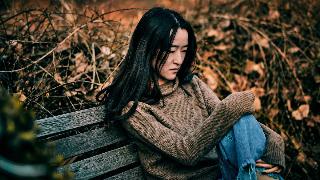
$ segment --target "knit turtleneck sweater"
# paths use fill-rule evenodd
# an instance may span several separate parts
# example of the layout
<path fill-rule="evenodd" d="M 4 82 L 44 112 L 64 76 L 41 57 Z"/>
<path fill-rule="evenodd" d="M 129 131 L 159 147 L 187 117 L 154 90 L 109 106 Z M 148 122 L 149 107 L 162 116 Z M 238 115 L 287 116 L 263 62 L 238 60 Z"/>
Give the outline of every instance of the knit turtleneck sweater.
<path fill-rule="evenodd" d="M 219 100 L 212 90 L 202 81 L 198 77 L 194 76 L 191 82 L 183 85 L 179 84 L 178 80 L 159 86 L 164 98 L 157 104 L 150 105 L 140 101 L 134 114 L 127 120 L 122 122 L 122 125 L 129 134 L 134 140 L 138 148 L 138 154 L 147 179 L 216 179 L 219 171 L 218 161 L 217 157 L 213 151 L 218 142 L 231 128 L 240 117 L 247 113 L 253 113 L 254 109 L 253 106 L 254 96 L 251 91 L 247 91 L 234 93 L 222 100 Z M 268 163 L 285 167 L 284 150 L 284 144 L 281 137 L 265 125 L 261 124 L 267 139 L 266 149 L 262 160 Z M 125 113 L 132 105 L 132 101 L 124 110 Z"/>

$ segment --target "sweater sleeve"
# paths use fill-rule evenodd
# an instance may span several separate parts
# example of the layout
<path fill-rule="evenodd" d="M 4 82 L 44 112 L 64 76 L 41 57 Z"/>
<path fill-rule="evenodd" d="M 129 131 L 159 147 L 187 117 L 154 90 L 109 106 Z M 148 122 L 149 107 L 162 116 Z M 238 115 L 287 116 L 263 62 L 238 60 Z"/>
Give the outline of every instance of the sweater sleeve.
<path fill-rule="evenodd" d="M 199 77 L 195 76 L 194 76 L 191 83 L 195 90 L 197 92 L 195 93 L 198 99 L 204 102 L 204 106 L 205 105 L 207 109 L 209 114 L 211 114 L 215 108 L 216 106 L 220 101 L 216 94 L 210 89 L 208 85 L 203 82 Z"/>
<path fill-rule="evenodd" d="M 246 91 L 245 92 L 233 93 L 218 103 L 210 115 L 204 121 L 201 125 L 188 134 L 182 135 L 168 128 L 155 119 L 155 117 L 148 111 L 138 106 L 136 111 L 128 120 L 123 122 L 124 128 L 132 135 L 144 142 L 185 165 L 193 165 L 197 163 L 199 159 L 219 141 L 240 117 L 245 113 L 249 113 L 253 112 L 253 105 L 254 96 L 252 92 Z"/>
<path fill-rule="evenodd" d="M 284 171 L 285 165 L 285 147 L 284 142 L 281 136 L 271 129 L 265 125 L 261 123 L 260 124 L 265 134 L 267 139 L 267 143 L 266 147 L 265 152 L 261 159 L 268 163 L 281 166 L 283 169 Z"/>

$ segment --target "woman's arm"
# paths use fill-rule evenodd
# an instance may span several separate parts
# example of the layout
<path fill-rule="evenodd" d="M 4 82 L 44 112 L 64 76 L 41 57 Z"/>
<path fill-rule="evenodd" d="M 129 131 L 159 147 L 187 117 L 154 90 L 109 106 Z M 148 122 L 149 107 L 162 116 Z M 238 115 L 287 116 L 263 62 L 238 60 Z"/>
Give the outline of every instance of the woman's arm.
<path fill-rule="evenodd" d="M 267 139 L 267 143 L 265 152 L 262 158 L 263 162 L 269 163 L 273 165 L 279 165 L 283 170 L 285 167 L 285 161 L 284 144 L 283 140 L 279 134 L 278 134 L 268 127 L 260 123 L 261 126 Z M 218 100 L 217 96 L 214 93 L 206 84 L 197 77 L 194 77 L 193 80 L 200 90 L 204 98 L 203 98 L 209 112 L 213 110 L 215 107 Z"/>
<path fill-rule="evenodd" d="M 203 121 L 204 123 L 200 125 L 190 133 L 185 135 L 182 135 L 164 126 L 156 120 L 154 116 L 147 112 L 149 111 L 140 108 L 139 105 L 133 116 L 123 123 L 123 125 L 132 135 L 151 146 L 159 150 L 175 159 L 181 163 L 187 165 L 193 165 L 219 141 L 240 117 L 245 113 L 251 113 L 253 110 L 253 106 L 254 96 L 252 92 L 246 91 L 248 92 L 235 93 L 230 95 L 226 98 L 218 103 L 213 110 L 213 112 Z"/>

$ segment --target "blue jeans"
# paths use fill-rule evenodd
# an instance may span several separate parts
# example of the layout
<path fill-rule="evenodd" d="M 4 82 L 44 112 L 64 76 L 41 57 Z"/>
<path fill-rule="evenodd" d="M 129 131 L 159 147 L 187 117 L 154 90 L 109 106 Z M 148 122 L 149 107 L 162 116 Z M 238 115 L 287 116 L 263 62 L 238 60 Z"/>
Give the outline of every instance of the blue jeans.
<path fill-rule="evenodd" d="M 264 168 L 255 168 L 255 161 L 259 159 L 263 154 L 265 148 L 266 140 L 265 136 L 262 129 L 260 125 L 253 115 L 246 115 L 241 117 L 238 121 L 233 127 L 223 138 L 219 143 L 217 150 L 222 177 L 223 180 L 240 179 L 257 179 L 256 173 L 266 175 L 274 179 L 284 179 L 277 173 L 273 173 L 263 174 Z"/>

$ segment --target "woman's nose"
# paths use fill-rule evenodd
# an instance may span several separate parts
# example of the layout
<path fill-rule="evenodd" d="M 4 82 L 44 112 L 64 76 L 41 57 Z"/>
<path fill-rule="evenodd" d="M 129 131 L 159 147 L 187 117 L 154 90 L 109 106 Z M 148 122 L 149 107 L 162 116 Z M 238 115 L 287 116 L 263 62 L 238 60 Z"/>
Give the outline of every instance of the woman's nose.
<path fill-rule="evenodd" d="M 174 59 L 174 63 L 177 64 L 181 65 L 183 60 L 182 57 L 182 53 L 179 51 L 178 50 L 175 54 Z"/>

